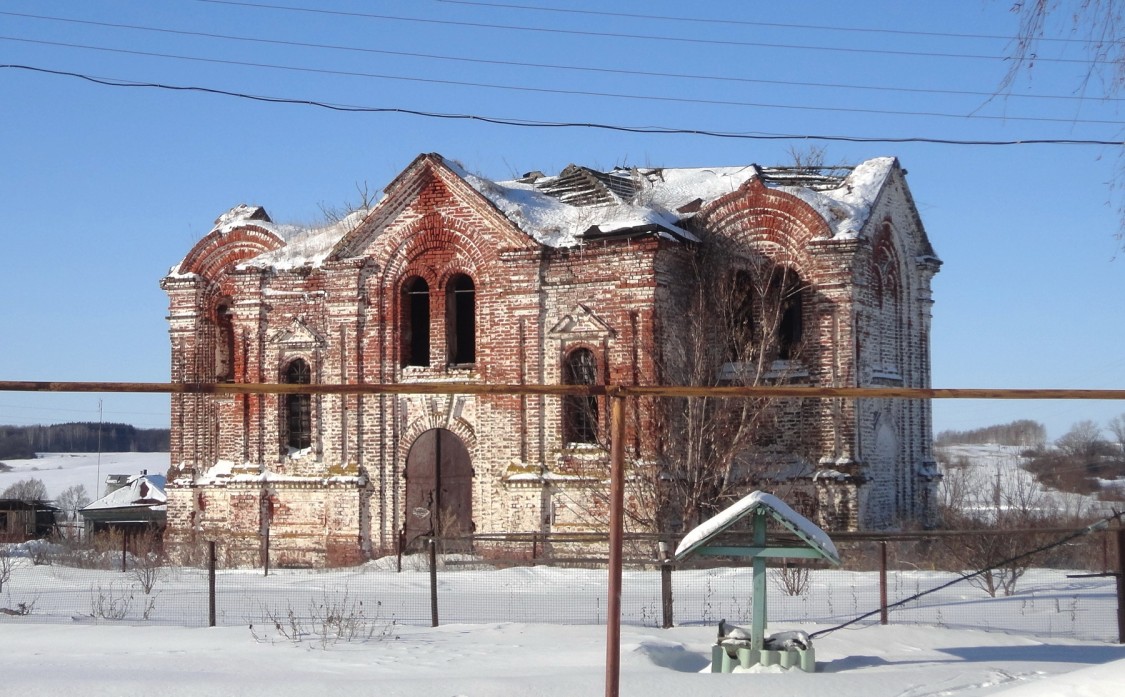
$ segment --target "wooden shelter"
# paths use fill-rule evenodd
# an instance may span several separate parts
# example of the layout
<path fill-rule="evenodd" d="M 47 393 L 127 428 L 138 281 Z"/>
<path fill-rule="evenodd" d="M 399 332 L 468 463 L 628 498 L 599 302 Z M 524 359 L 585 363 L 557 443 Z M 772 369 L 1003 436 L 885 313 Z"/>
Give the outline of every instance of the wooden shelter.
<path fill-rule="evenodd" d="M 800 632 L 788 632 L 770 637 L 765 636 L 767 617 L 766 588 L 766 561 L 771 558 L 821 559 L 837 566 L 840 562 L 836 548 L 825 532 L 773 495 L 758 491 L 748 495 L 688 533 L 677 548 L 674 559 L 680 561 L 694 555 L 751 558 L 753 565 L 752 594 L 752 623 L 750 632 L 735 627 L 728 633 L 725 621 L 720 624 L 720 636 L 712 651 L 712 672 L 732 672 L 736 665 L 745 668 L 758 664 L 767 665 L 797 666 L 807 672 L 815 671 L 815 654 L 807 636 Z M 771 520 L 776 531 L 771 541 L 769 531 Z"/>

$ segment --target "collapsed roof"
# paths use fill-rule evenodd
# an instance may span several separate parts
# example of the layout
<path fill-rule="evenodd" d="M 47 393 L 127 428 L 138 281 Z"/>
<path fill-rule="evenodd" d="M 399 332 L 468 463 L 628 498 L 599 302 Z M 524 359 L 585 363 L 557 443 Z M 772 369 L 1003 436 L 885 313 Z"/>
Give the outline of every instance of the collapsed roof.
<path fill-rule="evenodd" d="M 707 168 L 615 168 L 606 172 L 572 164 L 553 177 L 535 171 L 510 181 L 494 181 L 467 171 L 461 166 L 436 154 L 422 155 L 415 163 L 430 161 L 447 174 L 460 179 L 487 200 L 514 225 L 542 245 L 555 248 L 577 247 L 595 240 L 624 236 L 655 235 L 669 240 L 687 241 L 696 240 L 687 223 L 702 207 L 756 180 L 766 187 L 796 196 L 824 218 L 834 238 L 856 237 L 861 233 L 874 205 L 897 161 L 889 157 L 875 158 L 850 168 L 736 166 Z M 360 211 L 324 227 L 310 228 L 274 224 L 261 206 L 238 205 L 218 218 L 210 234 L 223 235 L 248 224 L 276 235 L 285 245 L 244 261 L 241 266 L 278 269 L 318 266 L 331 255 L 348 233 L 389 203 L 387 194 L 373 209 Z M 170 274 L 180 273 L 179 265 Z"/>

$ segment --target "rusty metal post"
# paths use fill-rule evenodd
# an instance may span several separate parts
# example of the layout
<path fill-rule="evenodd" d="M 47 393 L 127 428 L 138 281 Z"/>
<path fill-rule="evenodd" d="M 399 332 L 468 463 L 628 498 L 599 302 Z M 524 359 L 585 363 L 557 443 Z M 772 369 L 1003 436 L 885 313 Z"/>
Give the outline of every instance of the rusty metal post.
<path fill-rule="evenodd" d="M 208 544 L 209 551 L 208 554 L 208 585 L 209 607 L 209 627 L 216 627 L 216 542 L 211 540 Z"/>
<path fill-rule="evenodd" d="M 620 674 L 620 643 L 623 535 L 625 411 L 625 396 L 616 388 L 609 388 L 611 457 L 608 579 L 606 661 L 606 697 L 618 697 Z"/>
<path fill-rule="evenodd" d="M 880 540 L 880 574 L 879 578 L 880 586 L 880 625 L 888 625 L 888 604 L 887 581 L 887 540 Z"/>
<path fill-rule="evenodd" d="M 661 540 L 658 545 L 658 550 L 660 561 L 662 609 L 662 628 L 668 629 L 674 626 L 673 612 L 674 612 L 672 581 L 672 562 L 669 543 L 665 540 Z"/>

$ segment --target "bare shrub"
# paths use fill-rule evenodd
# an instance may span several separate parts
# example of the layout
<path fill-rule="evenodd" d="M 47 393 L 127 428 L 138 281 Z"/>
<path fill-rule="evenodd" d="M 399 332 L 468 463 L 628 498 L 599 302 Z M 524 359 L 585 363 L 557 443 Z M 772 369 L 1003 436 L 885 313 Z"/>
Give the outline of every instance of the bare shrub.
<path fill-rule="evenodd" d="M 353 598 L 346 587 L 342 592 L 332 593 L 325 592 L 320 600 L 309 600 L 308 616 L 298 615 L 290 604 L 284 612 L 263 607 L 263 614 L 267 622 L 267 629 L 251 624 L 249 629 L 257 641 L 271 641 L 270 631 L 275 632 L 277 636 L 294 643 L 300 643 L 307 639 L 315 640 L 323 648 L 340 643 L 358 643 L 394 637 L 394 630 L 398 623 L 393 619 L 387 620 L 381 617 L 381 602 L 376 602 L 373 608 L 360 599 Z"/>
<path fill-rule="evenodd" d="M 0 608 L 0 614 L 15 616 L 23 616 L 30 615 L 34 610 L 35 605 L 39 597 L 37 596 L 30 601 L 22 601 L 16 604 L 15 608 L 8 608 L 6 607 Z"/>
<path fill-rule="evenodd" d="M 148 530 L 143 533 L 133 537 L 133 553 L 131 559 L 131 573 L 145 595 L 151 595 L 156 584 L 163 576 L 166 561 L 159 533 L 154 530 Z"/>
<path fill-rule="evenodd" d="M 111 583 L 107 589 L 99 584 L 91 588 L 90 595 L 91 610 L 90 616 L 96 619 L 104 619 L 118 621 L 124 619 L 127 615 L 132 603 L 133 595 L 130 589 L 117 589 Z"/>
<path fill-rule="evenodd" d="M 10 581 L 13 565 L 13 560 L 9 544 L 0 543 L 0 591 L 3 591 L 4 585 Z"/>
<path fill-rule="evenodd" d="M 783 567 L 771 570 L 770 577 L 774 586 L 787 596 L 799 596 L 805 594 L 810 586 L 810 567 L 788 564 Z"/>

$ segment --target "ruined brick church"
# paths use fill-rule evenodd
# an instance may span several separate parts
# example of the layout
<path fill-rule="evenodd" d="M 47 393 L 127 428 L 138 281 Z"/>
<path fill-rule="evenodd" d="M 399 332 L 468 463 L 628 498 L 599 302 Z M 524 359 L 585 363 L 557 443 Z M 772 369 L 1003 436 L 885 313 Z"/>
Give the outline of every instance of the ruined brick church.
<path fill-rule="evenodd" d="M 734 384 L 754 360 L 759 384 L 930 387 L 931 280 L 941 264 L 930 245 L 897 160 L 883 157 L 842 169 L 742 167 L 593 169 L 572 165 L 554 177 L 534 171 L 515 181 L 489 181 L 436 154 L 424 154 L 393 180 L 375 206 L 317 230 L 277 225 L 261 206 L 230 209 L 161 282 L 170 299 L 171 379 L 175 382 L 330 384 L 674 384 L 690 343 L 720 349 L 714 384 Z M 606 464 L 607 406 L 598 398 L 525 395 L 295 394 L 174 394 L 166 546 L 175 555 L 205 540 L 218 540 L 227 565 L 257 565 L 266 547 L 274 565 L 313 566 L 348 564 L 406 549 L 425 533 L 552 532 L 594 529 L 605 517 L 594 491 L 605 478 L 588 475 Z M 800 508 L 829 528 L 875 528 L 933 521 L 937 472 L 932 456 L 930 403 L 926 400 L 823 399 L 781 409 L 768 446 Z M 699 332 L 694 298 L 709 274 L 732 278 L 741 297 L 731 314 L 755 348 L 738 355 L 728 337 Z M 628 422 L 628 458 L 639 473 L 677 432 L 645 402 L 635 401 Z M 720 241 L 725 270 L 699 273 L 699 251 Z M 753 283 L 751 269 L 778 269 L 769 283 Z"/>

